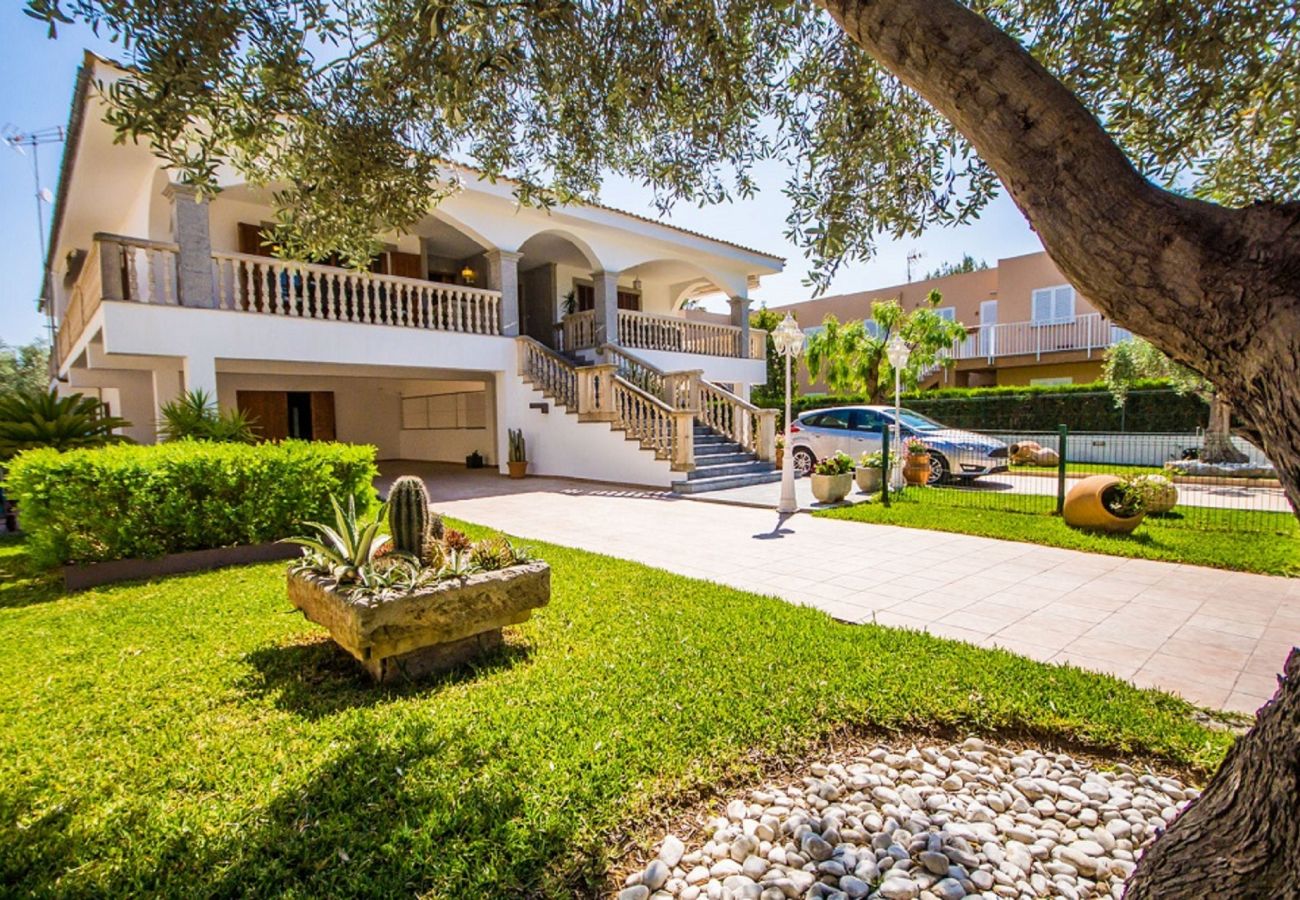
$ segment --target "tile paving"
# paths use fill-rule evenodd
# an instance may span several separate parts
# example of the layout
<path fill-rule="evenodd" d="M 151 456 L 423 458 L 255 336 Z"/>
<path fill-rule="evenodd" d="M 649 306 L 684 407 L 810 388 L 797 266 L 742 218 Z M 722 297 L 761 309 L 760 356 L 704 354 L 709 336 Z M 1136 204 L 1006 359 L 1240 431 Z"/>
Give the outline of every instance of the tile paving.
<path fill-rule="evenodd" d="M 1273 694 L 1276 676 L 1300 629 L 1300 580 L 1231 572 L 1173 563 L 1119 558 L 979 537 L 821 519 L 801 514 L 781 520 L 771 509 L 693 501 L 662 492 L 562 479 L 533 478 L 512 482 L 490 472 L 469 472 L 454 466 L 396 463 L 383 466 L 388 473 L 415 471 L 426 477 L 435 506 L 446 514 L 528 537 L 611 555 L 816 607 L 843 621 L 920 629 L 984 646 L 999 646 L 1032 658 L 1108 672 L 1138 684 L 1173 691 L 1202 706 L 1252 712 Z M 779 486 L 766 485 L 774 505 Z"/>

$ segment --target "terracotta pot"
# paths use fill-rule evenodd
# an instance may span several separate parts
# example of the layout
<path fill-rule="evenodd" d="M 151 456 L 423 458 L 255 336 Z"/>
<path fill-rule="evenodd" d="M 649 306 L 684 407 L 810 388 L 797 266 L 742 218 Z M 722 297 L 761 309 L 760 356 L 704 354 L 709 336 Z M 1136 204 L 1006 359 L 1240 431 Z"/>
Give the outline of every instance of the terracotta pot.
<path fill-rule="evenodd" d="M 928 453 L 922 454 L 907 454 L 903 471 L 904 478 L 907 484 L 915 486 L 923 486 L 927 484 L 931 473 L 930 466 L 930 458 Z"/>
<path fill-rule="evenodd" d="M 1068 525 L 1076 528 L 1114 533 L 1130 533 L 1143 521 L 1144 513 L 1129 517 L 1118 517 L 1108 510 L 1103 501 L 1104 495 L 1119 484 L 1119 478 L 1109 475 L 1095 475 L 1083 479 L 1070 488 L 1065 498 L 1063 509 L 1063 518 Z"/>
<path fill-rule="evenodd" d="M 867 493 L 875 493 L 880 491 L 882 486 L 882 475 L 880 467 L 873 466 L 871 467 L 859 467 L 855 469 L 855 481 L 860 492 Z"/>
<path fill-rule="evenodd" d="M 1148 502 L 1146 512 L 1148 514 L 1157 515 L 1167 513 L 1175 507 L 1179 498 L 1179 491 L 1172 481 L 1161 475 L 1148 475 L 1143 477 L 1144 481 L 1152 486 L 1152 496 Z"/>
<path fill-rule="evenodd" d="M 528 465 L 528 461 L 508 461 L 508 465 L 509 477 L 513 479 L 521 479 L 525 477 Z"/>
<path fill-rule="evenodd" d="M 778 447 L 775 451 L 775 466 L 778 470 L 782 468 L 784 459 L 784 454 L 785 452 L 784 447 Z"/>
<path fill-rule="evenodd" d="M 842 501 L 849 493 L 853 485 L 853 475 L 848 473 L 841 475 L 821 475 L 814 473 L 811 477 L 811 484 L 814 497 L 821 503 L 836 503 Z"/>

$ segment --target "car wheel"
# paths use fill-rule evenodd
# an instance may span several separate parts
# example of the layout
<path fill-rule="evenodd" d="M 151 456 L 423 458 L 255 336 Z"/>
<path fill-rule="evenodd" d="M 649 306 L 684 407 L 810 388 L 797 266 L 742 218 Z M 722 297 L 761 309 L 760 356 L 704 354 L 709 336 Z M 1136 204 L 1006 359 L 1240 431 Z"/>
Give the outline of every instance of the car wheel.
<path fill-rule="evenodd" d="M 816 459 L 812 451 L 805 447 L 798 447 L 793 450 L 792 459 L 794 471 L 797 476 L 806 476 L 810 474 L 816 462 Z"/>
<path fill-rule="evenodd" d="M 931 451 L 929 455 L 930 474 L 927 480 L 927 484 L 932 486 L 943 483 L 949 480 L 951 474 L 948 462 L 943 456 Z"/>

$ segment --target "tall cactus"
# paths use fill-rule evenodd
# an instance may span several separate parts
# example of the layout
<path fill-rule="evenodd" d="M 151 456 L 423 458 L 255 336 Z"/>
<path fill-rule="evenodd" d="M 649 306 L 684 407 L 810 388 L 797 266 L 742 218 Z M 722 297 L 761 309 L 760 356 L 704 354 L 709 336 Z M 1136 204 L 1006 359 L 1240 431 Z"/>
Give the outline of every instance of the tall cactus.
<path fill-rule="evenodd" d="M 412 556 L 424 562 L 426 553 L 425 546 L 430 527 L 430 502 L 423 480 L 414 476 L 401 476 L 393 483 L 388 500 L 388 521 L 394 549 Z"/>

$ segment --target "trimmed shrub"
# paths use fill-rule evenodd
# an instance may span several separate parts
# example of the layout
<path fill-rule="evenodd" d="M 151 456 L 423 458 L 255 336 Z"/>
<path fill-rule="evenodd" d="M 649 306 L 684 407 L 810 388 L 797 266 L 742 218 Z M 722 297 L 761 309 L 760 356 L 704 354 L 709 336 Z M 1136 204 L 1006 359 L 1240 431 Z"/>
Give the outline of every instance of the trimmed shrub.
<path fill-rule="evenodd" d="M 975 388 L 950 388 L 904 393 L 902 399 L 904 406 L 953 427 L 981 431 L 1015 431 L 1024 432 L 1053 431 L 1062 423 L 1077 431 L 1147 433 L 1192 433 L 1208 424 L 1208 405 L 1195 394 L 1179 395 L 1159 380 L 1134 386 L 1123 407 L 1117 407 L 1104 383 L 1043 386 L 1010 386 Z M 862 396 L 838 396 L 823 394 L 811 394 L 793 398 L 792 408 L 795 415 L 808 410 L 834 406 L 868 404 L 870 400 Z M 764 404 L 783 410 L 783 398 Z"/>
<path fill-rule="evenodd" d="M 355 498 L 358 510 L 370 511 L 374 502 L 375 452 L 374 446 L 290 441 L 252 445 L 184 441 L 148 446 L 123 445 L 61 453 L 50 449 L 30 450 L 13 459 L 4 482 L 7 494 L 18 503 L 33 557 L 43 565 L 154 557 L 176 552 L 264 542 L 292 536 L 306 520 L 332 521 L 331 496 Z"/>

